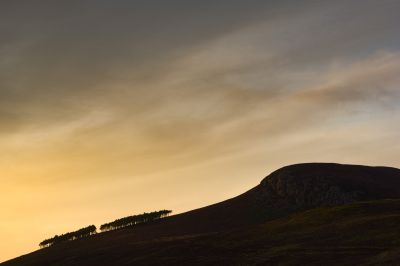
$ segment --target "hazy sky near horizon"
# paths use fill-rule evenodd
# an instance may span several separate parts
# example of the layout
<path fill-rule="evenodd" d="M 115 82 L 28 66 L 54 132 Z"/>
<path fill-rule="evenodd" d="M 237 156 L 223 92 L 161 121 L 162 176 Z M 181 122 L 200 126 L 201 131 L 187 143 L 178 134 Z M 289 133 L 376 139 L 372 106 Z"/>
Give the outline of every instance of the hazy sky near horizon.
<path fill-rule="evenodd" d="M 0 261 L 34 250 L 44 238 L 92 224 L 99 224 L 134 213 L 167 208 L 179 212 L 203 206 L 237 195 L 254 186 L 271 171 L 287 164 L 319 161 L 400 167 L 400 33 L 400 0 L 300 1 L 252 1 L 246 0 L 194 1 L 186 0 L 152 1 L 37 1 L 5 0 L 0 2 L 0 239 Z"/>

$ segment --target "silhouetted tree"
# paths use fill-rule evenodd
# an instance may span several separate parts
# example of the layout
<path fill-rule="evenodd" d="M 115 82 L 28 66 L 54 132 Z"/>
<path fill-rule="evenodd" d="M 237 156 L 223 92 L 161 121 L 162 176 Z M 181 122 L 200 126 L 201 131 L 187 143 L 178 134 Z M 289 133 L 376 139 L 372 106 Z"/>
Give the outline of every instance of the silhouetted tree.
<path fill-rule="evenodd" d="M 129 216 L 121 218 L 109 223 L 106 223 L 100 226 L 100 230 L 102 231 L 106 231 L 113 230 L 130 226 L 133 226 L 138 224 L 142 224 L 154 221 L 168 216 L 173 211 L 169 210 L 162 210 L 160 211 L 153 211 L 155 212 L 146 213 L 146 212 L 142 214 Z"/>
<path fill-rule="evenodd" d="M 126 227 L 130 226 L 134 226 L 139 224 L 143 224 L 158 220 L 167 217 L 173 211 L 169 210 L 162 210 L 158 211 L 154 211 L 152 212 L 129 216 L 121 218 L 109 223 L 105 223 L 99 227 L 102 232 Z M 52 238 L 44 240 L 38 244 L 42 248 L 47 247 L 63 242 L 78 239 L 92 235 L 97 233 L 97 229 L 95 225 L 91 225 L 87 227 L 83 228 L 76 231 L 70 232 L 60 235 L 56 235 Z"/>
<path fill-rule="evenodd" d="M 90 226 L 83 228 L 73 232 L 69 232 L 61 235 L 55 235 L 53 238 L 47 239 L 39 243 L 39 246 L 42 248 L 51 246 L 62 242 L 69 241 L 89 236 L 93 234 L 96 234 L 97 230 L 96 226 L 94 225 L 90 225 Z"/>

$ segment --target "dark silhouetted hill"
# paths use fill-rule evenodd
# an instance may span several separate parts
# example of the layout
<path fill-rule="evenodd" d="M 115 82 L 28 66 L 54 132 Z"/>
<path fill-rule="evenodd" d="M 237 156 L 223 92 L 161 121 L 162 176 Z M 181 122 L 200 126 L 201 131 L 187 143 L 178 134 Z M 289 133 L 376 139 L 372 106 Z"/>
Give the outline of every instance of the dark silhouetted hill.
<path fill-rule="evenodd" d="M 398 259 L 400 232 L 400 170 L 395 168 L 317 163 L 310 163 L 287 166 L 275 171 L 261 181 L 259 185 L 241 195 L 223 202 L 170 217 L 156 223 L 98 234 L 87 238 L 64 243 L 37 251 L 1 264 L 5 265 L 263 265 L 267 264 L 292 265 L 350 265 L 361 264 L 372 265 L 382 263 L 390 264 Z"/>

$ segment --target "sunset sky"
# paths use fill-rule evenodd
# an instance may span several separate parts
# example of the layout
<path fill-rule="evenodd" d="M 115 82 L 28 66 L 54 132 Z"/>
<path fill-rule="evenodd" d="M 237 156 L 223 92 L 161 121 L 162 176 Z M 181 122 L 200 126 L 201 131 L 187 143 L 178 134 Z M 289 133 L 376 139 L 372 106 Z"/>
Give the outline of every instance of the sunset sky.
<path fill-rule="evenodd" d="M 0 2 L 0 260 L 1 261 L 35 250 L 43 239 L 92 224 L 98 225 L 127 215 L 166 208 L 178 213 L 220 201 L 239 194 L 255 186 L 271 171 L 287 164 L 319 161 L 400 167 L 400 0 L 282 1 L 191 0 L 95 1 L 70 0 L 58 1 L 5 0 Z"/>

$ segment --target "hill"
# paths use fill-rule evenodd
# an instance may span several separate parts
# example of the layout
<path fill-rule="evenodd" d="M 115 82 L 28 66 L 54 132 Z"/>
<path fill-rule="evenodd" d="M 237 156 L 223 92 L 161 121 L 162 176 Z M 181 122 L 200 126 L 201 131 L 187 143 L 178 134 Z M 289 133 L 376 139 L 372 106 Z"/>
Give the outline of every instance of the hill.
<path fill-rule="evenodd" d="M 86 239 L 77 240 L 46 248 L 1 264 L 2 265 L 179 265 L 207 264 L 212 265 L 255 265 L 268 263 L 272 264 L 295 265 L 300 261 L 310 264 L 328 264 L 375 263 L 395 261 L 400 230 L 400 200 L 383 200 L 387 199 L 400 199 L 400 170 L 395 168 L 316 163 L 294 165 L 281 168 L 264 178 L 258 186 L 237 197 L 220 203 L 167 218 L 159 222 L 95 235 Z"/>

